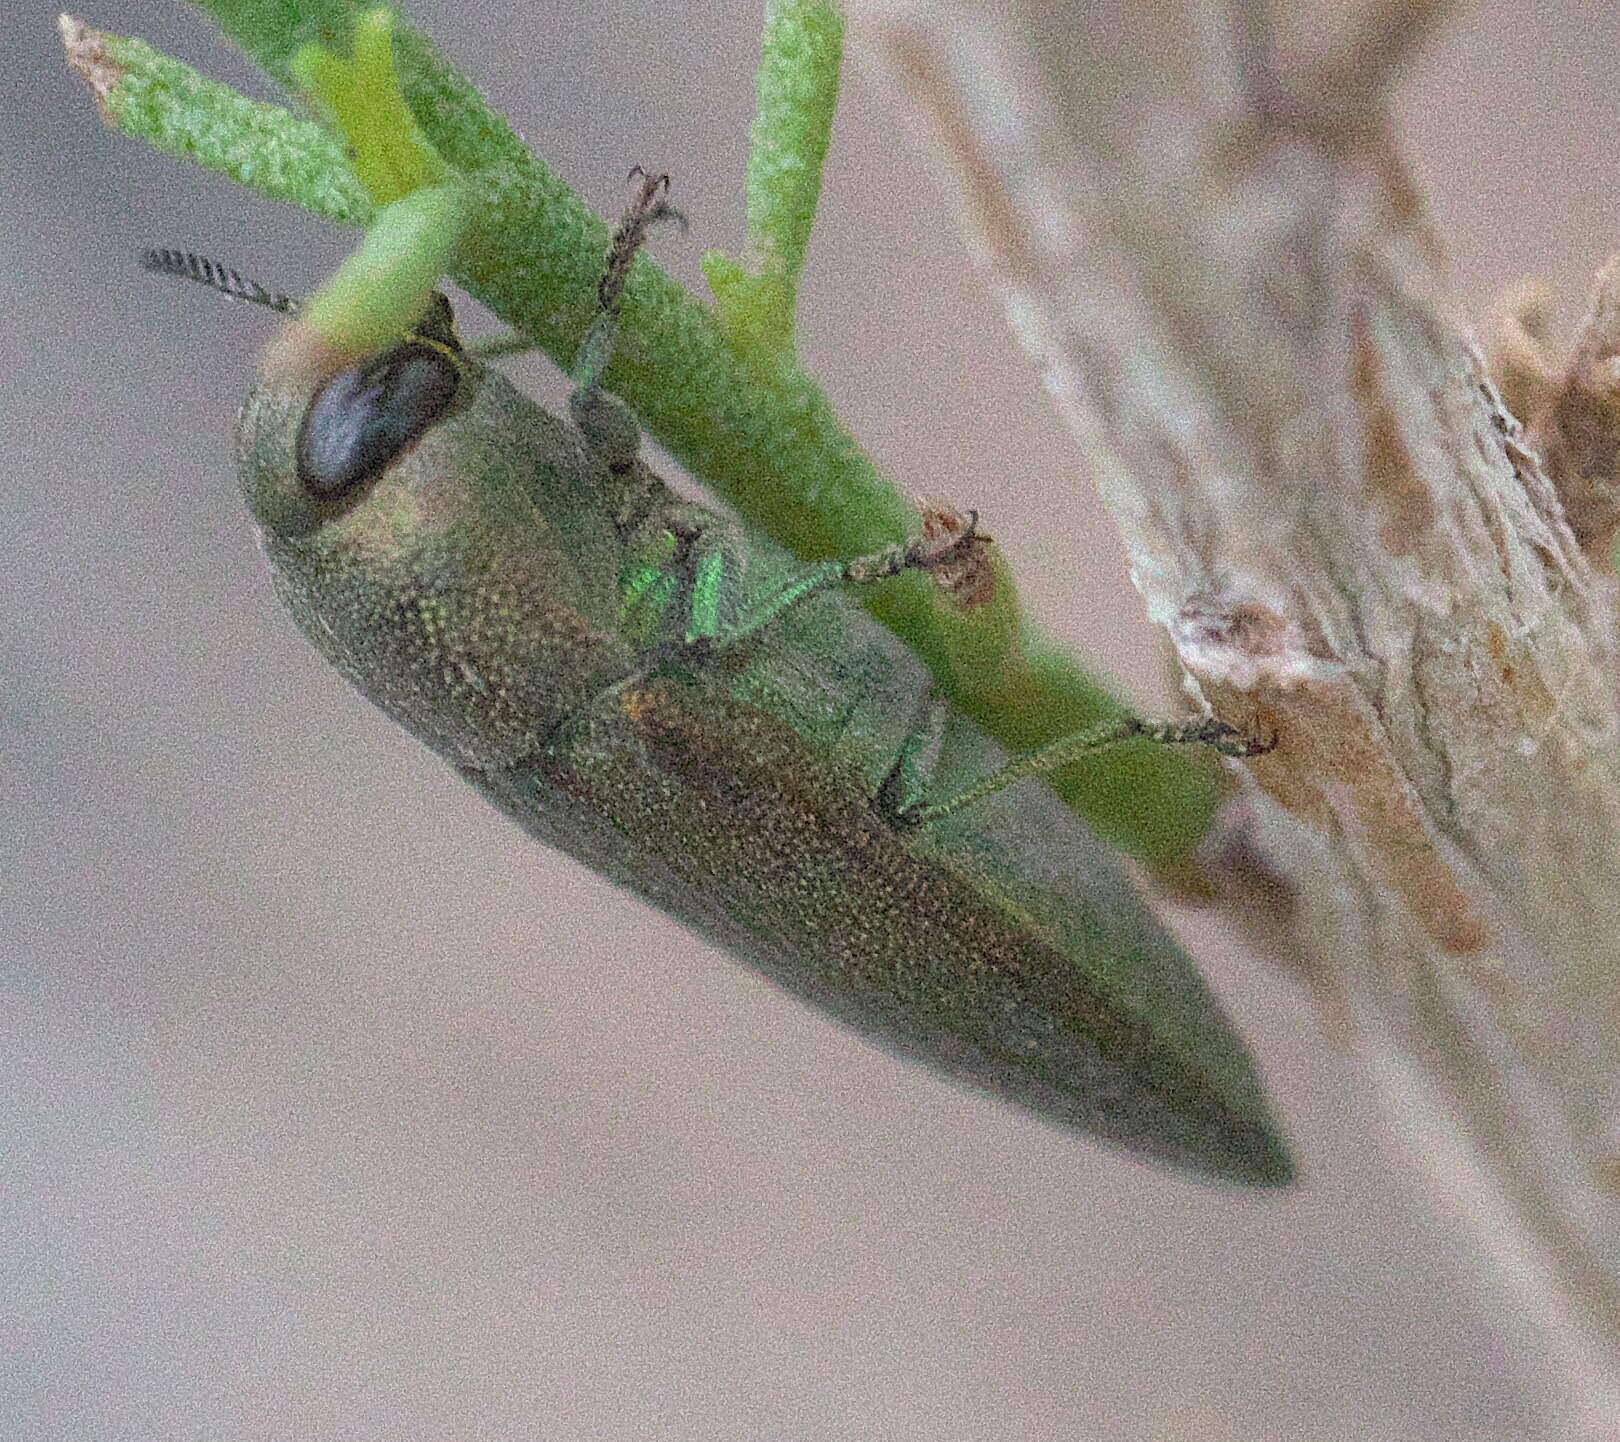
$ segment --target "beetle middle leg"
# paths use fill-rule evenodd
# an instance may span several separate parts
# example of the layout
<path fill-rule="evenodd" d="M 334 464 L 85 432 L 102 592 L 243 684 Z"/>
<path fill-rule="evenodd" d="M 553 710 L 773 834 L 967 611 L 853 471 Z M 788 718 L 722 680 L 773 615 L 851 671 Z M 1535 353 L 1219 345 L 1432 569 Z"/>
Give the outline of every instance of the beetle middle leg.
<path fill-rule="evenodd" d="M 673 661 L 719 655 L 747 645 L 793 609 L 813 597 L 848 586 L 880 582 L 911 570 L 931 571 L 951 563 L 955 555 L 978 542 L 972 526 L 948 541 L 918 540 L 850 560 L 809 562 L 739 606 L 736 593 L 741 569 L 733 529 L 701 506 L 675 506 L 663 512 L 627 567 L 621 583 L 625 628 L 660 638 L 649 649 L 649 657 Z"/>

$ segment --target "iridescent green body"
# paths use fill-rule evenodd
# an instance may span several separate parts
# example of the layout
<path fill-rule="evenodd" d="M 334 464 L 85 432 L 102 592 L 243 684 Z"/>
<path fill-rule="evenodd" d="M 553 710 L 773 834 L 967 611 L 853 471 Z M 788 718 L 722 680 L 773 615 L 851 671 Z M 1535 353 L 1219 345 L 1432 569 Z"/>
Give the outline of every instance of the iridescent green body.
<path fill-rule="evenodd" d="M 724 557 L 722 605 L 736 617 L 803 566 L 666 488 L 636 462 L 609 468 L 576 430 L 521 395 L 499 374 L 469 360 L 455 407 L 338 514 L 312 522 L 292 458 L 309 391 L 266 384 L 245 403 L 238 440 L 242 480 L 285 600 L 309 638 L 367 697 L 437 751 L 535 838 L 566 851 L 866 1036 L 1076 1129 L 1207 1174 L 1274 1186 L 1291 1174 L 1244 1051 L 1169 936 L 1147 924 L 1117 864 L 1043 785 L 1025 782 L 925 828 L 899 830 L 874 803 L 930 704 L 927 673 L 898 641 L 840 593 L 802 599 L 745 645 L 687 658 L 677 647 L 680 608 L 658 578 L 687 576 L 698 551 Z M 932 786 L 948 795 L 1006 759 L 967 722 L 947 720 Z M 1100 942 L 1131 930 L 1132 949 Z"/>

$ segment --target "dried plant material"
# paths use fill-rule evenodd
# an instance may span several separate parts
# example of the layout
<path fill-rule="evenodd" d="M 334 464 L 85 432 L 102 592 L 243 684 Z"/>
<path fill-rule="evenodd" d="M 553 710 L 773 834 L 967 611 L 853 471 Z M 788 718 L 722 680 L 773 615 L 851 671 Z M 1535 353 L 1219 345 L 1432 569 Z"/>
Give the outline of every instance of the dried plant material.
<path fill-rule="evenodd" d="M 111 123 L 106 110 L 109 94 L 123 77 L 124 71 L 110 53 L 105 34 L 65 13 L 59 16 L 58 25 L 69 66 L 88 86 L 105 122 Z"/>
<path fill-rule="evenodd" d="M 937 585 L 962 609 L 971 609 L 988 604 L 996 596 L 996 573 L 991 550 L 994 540 L 979 529 L 977 514 L 965 514 L 947 503 L 920 496 L 915 503 L 922 521 L 924 541 L 942 557 L 928 567 L 928 573 Z"/>
<path fill-rule="evenodd" d="M 1525 442 L 1537 451 L 1562 502 L 1571 527 L 1583 548 L 1603 565 L 1620 529 L 1620 257 L 1615 257 L 1599 273 L 1586 315 L 1579 327 L 1563 375 L 1530 414 Z"/>
<path fill-rule="evenodd" d="M 1270 0 L 1236 0 L 1230 7 L 1231 63 L 1245 101 L 1239 128 L 1255 138 L 1291 133 L 1329 150 L 1343 150 L 1369 140 L 1387 147 L 1386 97 L 1401 73 L 1456 6 L 1455 0 L 1375 0 L 1349 21 L 1348 32 L 1324 56 L 1285 58 L 1278 56 L 1275 17 Z"/>
<path fill-rule="evenodd" d="M 1263 925 L 1253 919 L 1266 889 L 1240 886 L 1227 909 L 1271 941 L 1282 930 L 1345 1002 L 1357 1045 L 1387 1098 L 1391 1122 L 1482 1247 L 1536 1295 L 1528 1311 L 1620 1352 L 1620 1126 L 1620 977 L 1612 958 L 1620 923 L 1620 741 L 1611 579 L 1590 564 L 1620 458 L 1620 315 L 1606 280 L 1550 419 L 1562 449 L 1520 431 L 1469 338 L 1454 329 L 1440 249 L 1390 138 L 1383 94 L 1414 44 L 1447 7 L 1380 3 L 1364 9 L 1345 47 L 1310 65 L 1279 57 L 1268 5 L 1062 6 L 1054 0 L 936 0 L 866 33 L 951 167 L 951 193 L 1058 405 L 1123 535 L 1150 615 L 1167 629 L 1196 693 L 1237 729 L 1275 728 L 1277 749 L 1247 762 L 1258 842 L 1287 879 Z M 1519 405 L 1545 381 L 1532 307 L 1507 379 Z"/>
<path fill-rule="evenodd" d="M 1522 425 L 1545 405 L 1557 384 L 1559 367 L 1549 344 L 1551 292 L 1543 282 L 1528 279 L 1509 291 L 1488 308 L 1483 330 L 1487 368 L 1505 406 Z"/>
<path fill-rule="evenodd" d="M 1372 0 L 1353 16 L 1348 33 L 1326 59 L 1307 68 L 1301 67 L 1293 87 L 1319 113 L 1336 113 L 1347 131 L 1359 125 L 1382 124 L 1386 117 L 1385 102 L 1402 72 L 1457 8 L 1456 0 Z M 1272 37 L 1264 30 L 1256 38 L 1263 47 Z"/>

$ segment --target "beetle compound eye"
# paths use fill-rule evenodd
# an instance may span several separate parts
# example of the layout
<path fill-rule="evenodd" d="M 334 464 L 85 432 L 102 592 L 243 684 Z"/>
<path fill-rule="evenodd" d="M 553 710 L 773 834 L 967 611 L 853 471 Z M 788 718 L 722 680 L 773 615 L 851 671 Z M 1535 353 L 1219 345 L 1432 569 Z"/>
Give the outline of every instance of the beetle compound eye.
<path fill-rule="evenodd" d="M 417 341 L 410 341 L 328 381 L 316 394 L 305 413 L 297 442 L 297 476 L 311 497 L 319 501 L 337 501 L 355 487 L 378 476 L 452 405 L 458 386 L 461 369 L 442 349 Z"/>

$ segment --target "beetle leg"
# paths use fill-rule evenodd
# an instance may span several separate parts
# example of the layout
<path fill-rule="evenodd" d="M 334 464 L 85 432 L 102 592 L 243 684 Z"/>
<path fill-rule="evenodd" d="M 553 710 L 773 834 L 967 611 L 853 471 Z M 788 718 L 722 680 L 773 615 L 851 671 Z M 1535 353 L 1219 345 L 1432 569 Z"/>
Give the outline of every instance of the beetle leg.
<path fill-rule="evenodd" d="M 466 353 L 482 361 L 523 353 L 538 348 L 539 343 L 526 333 L 519 331 L 475 337 L 464 341 L 462 347 Z"/>
<path fill-rule="evenodd" d="M 972 530 L 946 547 L 922 540 L 851 560 L 812 562 L 792 572 L 775 587 L 738 604 L 735 598 L 739 565 L 733 529 L 700 506 L 666 507 L 636 546 L 620 580 L 622 632 L 645 639 L 632 679 L 641 679 L 665 664 L 691 664 L 746 646 L 804 600 L 847 585 L 878 582 L 911 569 L 933 570 L 942 554 L 972 543 Z"/>
<path fill-rule="evenodd" d="M 902 743 L 889 770 L 871 799 L 874 810 L 899 831 L 912 826 L 911 818 L 924 808 L 946 737 L 952 714 L 949 704 L 931 688 L 925 696 L 911 730 Z"/>
<path fill-rule="evenodd" d="M 915 804 L 890 816 L 898 827 L 908 829 L 934 822 L 966 808 L 1026 777 L 1042 775 L 1129 742 L 1140 740 L 1162 745 L 1205 744 L 1226 757 L 1245 758 L 1265 753 L 1276 745 L 1276 738 L 1252 738 L 1213 717 L 1190 723 L 1151 722 L 1135 716 L 1126 716 L 1053 741 L 1010 760 L 997 769 L 942 802 Z"/>
<path fill-rule="evenodd" d="M 631 172 L 631 180 L 640 179 L 636 194 L 615 231 L 598 288 L 598 310 L 582 338 L 569 375 L 575 384 L 568 401 L 570 414 L 587 445 L 606 471 L 609 493 L 601 498 L 622 534 L 628 535 L 644 518 L 663 486 L 640 459 L 642 432 L 638 418 L 626 403 L 603 388 L 601 381 L 617 341 L 617 309 L 632 264 L 653 224 L 672 218 L 684 223 L 684 217 L 667 204 L 668 175 L 649 177 L 639 167 Z"/>
<path fill-rule="evenodd" d="M 697 538 L 691 549 L 688 610 L 683 627 L 683 644 L 715 651 L 743 645 L 805 599 L 846 585 L 864 585 L 886 580 L 911 570 L 933 571 L 978 540 L 972 524 L 944 545 L 924 538 L 846 561 L 831 560 L 808 563 L 771 592 L 754 600 L 744 612 L 722 622 L 723 589 L 729 582 L 726 561 L 728 551 L 724 542 L 714 543 L 712 528 Z"/>

